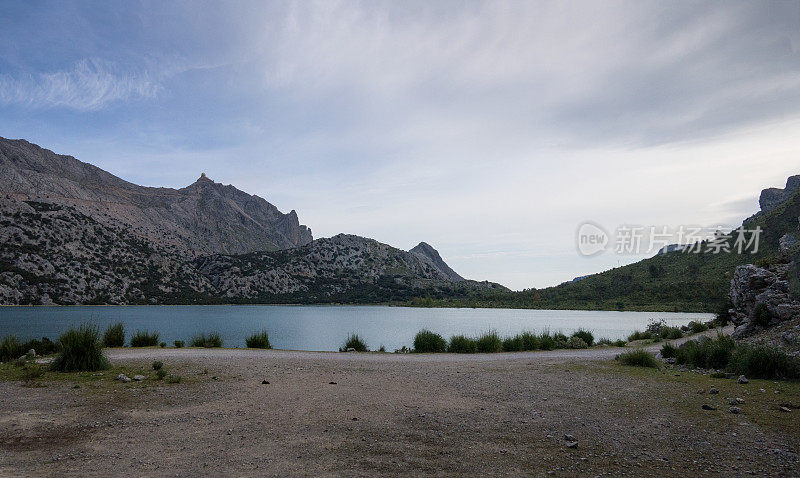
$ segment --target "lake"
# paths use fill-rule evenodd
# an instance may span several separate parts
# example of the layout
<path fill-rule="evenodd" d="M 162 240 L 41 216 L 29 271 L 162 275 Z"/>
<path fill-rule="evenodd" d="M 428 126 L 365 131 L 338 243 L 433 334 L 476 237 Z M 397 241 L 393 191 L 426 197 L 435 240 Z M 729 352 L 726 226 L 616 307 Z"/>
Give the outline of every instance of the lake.
<path fill-rule="evenodd" d="M 503 336 L 525 331 L 540 332 L 547 330 L 569 334 L 582 327 L 593 332 L 596 338 L 624 339 L 635 329 L 643 330 L 651 320 L 665 320 L 669 325 L 680 326 L 694 320 L 711 320 L 714 314 L 686 313 L 502 309 L 415 308 L 380 306 L 330 306 L 233 305 L 229 306 L 84 306 L 54 307 L 0 307 L 0 336 L 11 334 L 23 339 L 47 337 L 54 340 L 69 327 L 88 321 L 103 329 L 111 323 L 120 322 L 125 324 L 126 340 L 138 329 L 160 332 L 160 340 L 170 345 L 175 340 L 189 341 L 193 335 L 203 332 L 219 332 L 226 347 L 245 347 L 245 336 L 266 328 L 273 348 L 303 350 L 336 351 L 350 332 L 358 333 L 372 349 L 376 350 L 383 344 L 388 352 L 412 344 L 414 335 L 424 327 L 447 337 L 457 334 L 474 335 L 493 329 Z"/>

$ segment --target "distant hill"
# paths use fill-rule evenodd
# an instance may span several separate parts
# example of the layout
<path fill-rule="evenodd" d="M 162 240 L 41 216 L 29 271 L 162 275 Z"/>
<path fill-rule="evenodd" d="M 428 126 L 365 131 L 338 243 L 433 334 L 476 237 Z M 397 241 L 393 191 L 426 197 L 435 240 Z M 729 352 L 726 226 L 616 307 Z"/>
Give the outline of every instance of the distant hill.
<path fill-rule="evenodd" d="M 800 239 L 800 175 L 788 179 L 786 189 L 766 189 L 761 196 L 762 210 L 744 221 L 742 226 L 748 231 L 760 226 L 763 230 L 758 254 L 687 252 L 673 246 L 665 249 L 655 256 L 629 265 L 579 278 L 553 287 L 512 292 L 494 290 L 465 300 L 443 300 L 429 305 L 538 308 L 549 309 L 687 311 L 703 311 L 712 312 L 727 309 L 731 284 L 736 266 L 750 263 L 765 264 L 790 260 L 780 254 L 780 243 Z"/>
<path fill-rule="evenodd" d="M 312 240 L 311 230 L 299 224 L 295 211 L 285 214 L 263 199 L 217 183 L 203 175 L 194 183 L 182 189 L 151 188 L 134 185 L 73 157 L 58 155 L 25 141 L 0 139 L 0 304 L 162 304 L 223 303 L 361 303 L 402 302 L 420 298 L 462 298 L 481 290 L 508 290 L 496 284 L 465 280 L 446 265 L 434 248 L 424 242 L 408 252 L 365 238 L 343 234 L 327 239 Z"/>

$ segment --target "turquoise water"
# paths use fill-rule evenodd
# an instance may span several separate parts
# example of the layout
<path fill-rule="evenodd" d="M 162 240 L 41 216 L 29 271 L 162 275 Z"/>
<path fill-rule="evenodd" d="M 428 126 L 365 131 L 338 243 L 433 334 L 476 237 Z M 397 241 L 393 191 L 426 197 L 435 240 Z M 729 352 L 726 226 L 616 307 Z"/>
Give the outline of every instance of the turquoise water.
<path fill-rule="evenodd" d="M 236 305 L 232 306 L 107 306 L 73 307 L 0 307 L 0 336 L 12 334 L 22 339 L 47 337 L 54 339 L 71 326 L 90 321 L 103 329 L 113 322 L 124 322 L 128 339 L 137 328 L 160 332 L 160 340 L 169 344 L 178 339 L 188 342 L 193 335 L 202 332 L 219 332 L 226 347 L 243 347 L 246 336 L 262 329 L 268 330 L 273 348 L 304 350 L 335 351 L 352 331 L 358 334 L 376 351 L 382 344 L 389 351 L 411 345 L 415 334 L 425 327 L 446 337 L 456 334 L 473 335 L 493 329 L 501 335 L 509 335 L 524 331 L 561 331 L 568 334 L 582 327 L 592 331 L 596 338 L 622 339 L 636 329 L 643 330 L 650 320 L 663 319 L 670 325 L 684 325 L 693 320 L 710 320 L 713 314 L 685 313 L 492 309 L 413 308 L 378 306 L 335 306 Z"/>

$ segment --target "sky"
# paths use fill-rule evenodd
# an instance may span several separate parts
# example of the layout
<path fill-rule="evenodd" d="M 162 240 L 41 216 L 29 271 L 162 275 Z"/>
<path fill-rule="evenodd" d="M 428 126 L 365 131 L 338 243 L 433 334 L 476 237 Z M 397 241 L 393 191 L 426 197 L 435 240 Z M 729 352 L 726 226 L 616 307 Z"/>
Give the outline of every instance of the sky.
<path fill-rule="evenodd" d="M 406 250 L 425 240 L 461 275 L 518 289 L 543 287 L 638 260 L 653 253 L 579 255 L 575 231 L 588 220 L 613 233 L 620 225 L 733 227 L 757 211 L 760 190 L 784 185 L 787 176 L 800 173 L 800 2 L 675 1 L 367 2 L 35 1 L 0 1 L 0 136 L 27 140 L 96 165 L 136 184 L 182 188 L 205 172 L 212 179 L 260 196 L 287 212 L 293 208 L 318 239 L 344 232 L 373 238 Z"/>

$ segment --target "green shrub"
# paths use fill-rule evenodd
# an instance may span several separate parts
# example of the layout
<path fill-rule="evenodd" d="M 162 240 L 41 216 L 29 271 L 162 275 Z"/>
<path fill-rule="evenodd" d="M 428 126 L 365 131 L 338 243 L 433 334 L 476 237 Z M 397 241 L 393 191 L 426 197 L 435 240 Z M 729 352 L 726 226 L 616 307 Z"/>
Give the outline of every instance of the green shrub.
<path fill-rule="evenodd" d="M 646 331 L 643 332 L 636 330 L 628 337 L 628 342 L 640 340 L 649 340 L 653 338 L 652 332 Z"/>
<path fill-rule="evenodd" d="M 130 342 L 130 347 L 143 347 L 156 346 L 159 341 L 159 333 L 155 332 L 151 333 L 146 330 L 137 330 L 135 334 L 131 337 Z"/>
<path fill-rule="evenodd" d="M 173 343 L 174 347 L 177 348 L 183 348 L 185 344 L 184 341 L 180 340 L 175 340 Z"/>
<path fill-rule="evenodd" d="M 22 345 L 22 353 L 26 353 L 28 351 L 32 349 L 39 355 L 49 355 L 56 352 L 57 348 L 56 344 L 46 337 L 44 337 L 40 340 L 32 339 Z"/>
<path fill-rule="evenodd" d="M 340 348 L 340 351 L 346 351 L 351 348 L 357 352 L 365 352 L 369 350 L 365 342 L 356 334 L 350 334 L 346 340 L 344 346 Z"/>
<path fill-rule="evenodd" d="M 117 323 L 111 325 L 105 330 L 103 338 L 103 343 L 105 347 L 123 347 L 125 342 L 124 323 Z"/>
<path fill-rule="evenodd" d="M 520 334 L 523 344 L 523 349 L 527 351 L 540 349 L 540 345 L 539 338 L 535 334 L 526 331 Z"/>
<path fill-rule="evenodd" d="M 44 370 L 37 364 L 33 363 L 28 363 L 23 366 L 22 375 L 22 379 L 26 382 L 30 382 L 40 377 L 44 374 Z"/>
<path fill-rule="evenodd" d="M 51 364 L 51 370 L 64 372 L 77 371 L 94 371 L 108 368 L 108 363 L 102 352 L 102 345 L 99 339 L 99 332 L 96 327 L 85 324 L 76 328 L 70 329 L 58 338 L 58 354 Z"/>
<path fill-rule="evenodd" d="M 553 337 L 555 344 L 555 348 L 560 349 L 567 348 L 568 344 L 568 337 L 564 334 L 560 332 L 558 332 L 553 335 Z"/>
<path fill-rule="evenodd" d="M 722 369 L 727 366 L 732 352 L 735 348 L 736 344 L 733 338 L 719 334 L 716 340 L 707 340 L 708 348 L 705 367 L 713 369 Z"/>
<path fill-rule="evenodd" d="M 476 339 L 476 348 L 479 353 L 493 353 L 502 351 L 503 347 L 503 343 L 496 332 L 492 331 L 483 334 Z"/>
<path fill-rule="evenodd" d="M 615 341 L 614 344 L 616 347 L 626 347 L 627 343 L 626 341 L 622 339 L 619 339 Z"/>
<path fill-rule="evenodd" d="M 161 342 L 159 345 L 160 348 L 166 348 L 166 344 L 165 342 Z"/>
<path fill-rule="evenodd" d="M 588 348 L 588 344 L 581 338 L 576 336 L 573 336 L 568 339 L 567 348 L 572 349 L 583 349 Z"/>
<path fill-rule="evenodd" d="M 271 345 L 269 339 L 268 333 L 266 330 L 262 330 L 261 332 L 255 333 L 246 339 L 246 344 L 247 348 L 271 349 Z"/>
<path fill-rule="evenodd" d="M 771 315 L 765 303 L 759 303 L 754 310 L 753 315 L 753 324 L 759 326 L 763 327 L 767 327 L 771 320 Z"/>
<path fill-rule="evenodd" d="M 731 353 L 728 368 L 730 372 L 744 375 L 750 378 L 777 379 L 795 379 L 800 378 L 800 362 L 778 349 L 765 346 L 740 345 Z"/>
<path fill-rule="evenodd" d="M 18 338 L 14 336 L 5 336 L 0 343 L 0 361 L 5 362 L 15 360 L 25 353 L 21 344 Z"/>
<path fill-rule="evenodd" d="M 732 338 L 720 334 L 715 338 L 702 337 L 700 340 L 693 340 L 685 343 L 677 348 L 675 356 L 678 364 L 689 364 L 699 368 L 707 368 L 722 369 L 727 365 L 731 354 L 736 345 Z"/>
<path fill-rule="evenodd" d="M 643 349 L 638 348 L 630 351 L 624 352 L 616 357 L 616 359 L 625 365 L 632 366 L 659 368 L 658 362 L 654 355 Z"/>
<path fill-rule="evenodd" d="M 699 321 L 691 321 L 687 326 L 689 330 L 693 333 L 700 333 L 705 331 L 708 330 L 708 326 L 705 324 Z"/>
<path fill-rule="evenodd" d="M 539 337 L 539 345 L 542 350 L 552 350 L 556 348 L 556 342 L 549 332 L 543 332 Z"/>
<path fill-rule="evenodd" d="M 451 336 L 449 343 L 448 351 L 452 353 L 477 353 L 477 343 L 474 339 L 467 337 L 463 335 Z"/>
<path fill-rule="evenodd" d="M 679 327 L 673 327 L 665 326 L 660 330 L 659 337 L 665 339 L 671 340 L 678 339 L 683 337 L 683 333 Z"/>
<path fill-rule="evenodd" d="M 661 356 L 664 358 L 671 358 L 675 357 L 677 349 L 676 347 L 669 343 L 667 343 L 662 346 L 661 351 Z"/>
<path fill-rule="evenodd" d="M 183 378 L 179 375 L 170 375 L 166 377 L 166 382 L 172 384 L 180 383 L 182 379 Z"/>
<path fill-rule="evenodd" d="M 204 332 L 193 337 L 190 343 L 192 347 L 200 347 L 209 348 L 222 347 L 222 340 L 220 334 L 216 333 L 209 333 L 207 336 Z"/>
<path fill-rule="evenodd" d="M 524 346 L 524 342 L 521 335 L 519 334 L 514 336 L 503 339 L 502 344 L 502 350 L 506 352 L 510 352 L 523 351 L 525 350 Z"/>
<path fill-rule="evenodd" d="M 157 369 L 156 372 L 156 376 L 158 380 L 162 380 L 166 377 L 167 373 L 166 370 L 162 369 Z"/>
<path fill-rule="evenodd" d="M 594 338 L 593 334 L 589 331 L 583 329 L 579 329 L 579 330 L 572 334 L 572 337 L 576 337 L 581 339 L 590 348 L 594 343 Z"/>
<path fill-rule="evenodd" d="M 413 343 L 414 351 L 420 353 L 438 353 L 447 351 L 447 342 L 441 335 L 425 329 L 423 329 L 416 334 Z"/>
<path fill-rule="evenodd" d="M 162 369 L 164 364 L 160 361 L 154 361 L 152 364 L 152 369 L 157 371 Z"/>

